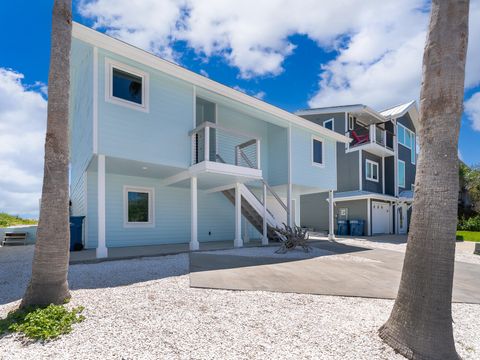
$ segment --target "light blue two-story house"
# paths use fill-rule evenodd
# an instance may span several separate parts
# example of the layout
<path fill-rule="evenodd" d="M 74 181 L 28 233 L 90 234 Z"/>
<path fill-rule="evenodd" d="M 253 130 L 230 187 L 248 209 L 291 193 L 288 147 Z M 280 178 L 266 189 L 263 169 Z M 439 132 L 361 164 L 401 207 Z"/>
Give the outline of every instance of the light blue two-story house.
<path fill-rule="evenodd" d="M 204 77 L 135 47 L 74 22 L 71 49 L 71 102 L 70 107 L 71 191 L 72 215 L 85 216 L 84 247 L 96 249 L 97 257 L 106 257 L 110 247 L 189 243 L 192 250 L 199 249 L 201 242 L 230 240 L 239 248 L 247 238 L 261 239 L 264 244 L 275 235 L 271 229 L 284 223 L 300 224 L 300 195 L 336 190 L 337 182 L 336 155 L 337 143 L 348 143 L 350 138 Z"/>

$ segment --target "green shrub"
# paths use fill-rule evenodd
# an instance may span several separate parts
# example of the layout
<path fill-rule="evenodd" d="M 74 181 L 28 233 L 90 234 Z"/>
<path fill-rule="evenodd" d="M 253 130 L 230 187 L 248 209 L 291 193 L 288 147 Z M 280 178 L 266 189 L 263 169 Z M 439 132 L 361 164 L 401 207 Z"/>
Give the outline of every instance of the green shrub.
<path fill-rule="evenodd" d="M 64 306 L 52 304 L 46 307 L 35 307 L 24 309 L 20 309 L 9 313 L 6 318 L 0 320 L 0 334 L 7 332 L 18 332 L 23 334 L 30 339 L 39 340 L 51 340 L 59 337 L 60 335 L 72 332 L 72 324 L 82 322 L 85 318 L 81 313 L 84 308 L 78 307 L 71 310 L 66 309 Z"/>
<path fill-rule="evenodd" d="M 467 219 L 463 217 L 459 219 L 457 227 L 457 230 L 466 231 L 480 231 L 480 215 L 476 215 Z"/>

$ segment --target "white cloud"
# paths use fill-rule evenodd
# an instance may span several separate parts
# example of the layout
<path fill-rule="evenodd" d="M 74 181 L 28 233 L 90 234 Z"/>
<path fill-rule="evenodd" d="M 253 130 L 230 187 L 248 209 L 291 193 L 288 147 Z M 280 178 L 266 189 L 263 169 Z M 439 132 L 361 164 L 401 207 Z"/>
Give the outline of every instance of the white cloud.
<path fill-rule="evenodd" d="M 465 102 L 464 106 L 465 112 L 465 113 L 471 122 L 471 124 L 472 128 L 476 131 L 480 131 L 480 92 L 478 92 L 474 94 Z"/>
<path fill-rule="evenodd" d="M 38 201 L 41 193 L 46 115 L 47 102 L 38 91 L 31 90 L 32 86 L 22 84 L 23 75 L 12 70 L 0 68 L 0 175 L 0 211 L 34 217 L 38 216 Z M 35 84 L 35 87 L 42 91 L 43 84 Z"/>
<path fill-rule="evenodd" d="M 199 73 L 203 76 L 204 76 L 208 78 L 209 78 L 209 76 L 208 72 L 203 69 L 200 69 Z"/>

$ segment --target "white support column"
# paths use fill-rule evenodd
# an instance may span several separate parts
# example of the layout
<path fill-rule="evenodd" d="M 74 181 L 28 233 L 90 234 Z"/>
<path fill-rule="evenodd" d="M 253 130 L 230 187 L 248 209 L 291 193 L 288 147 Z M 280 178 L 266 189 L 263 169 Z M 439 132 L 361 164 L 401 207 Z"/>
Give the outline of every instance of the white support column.
<path fill-rule="evenodd" d="M 382 157 L 382 174 L 381 172 L 382 178 L 382 193 L 385 194 L 385 157 Z"/>
<path fill-rule="evenodd" d="M 260 169 L 261 167 L 261 152 L 260 141 L 258 138 L 256 141 L 256 155 L 257 161 L 256 166 L 257 164 L 257 169 Z"/>
<path fill-rule="evenodd" d="M 371 200 L 369 197 L 367 200 L 367 235 L 370 236 L 372 235 L 371 228 Z"/>
<path fill-rule="evenodd" d="M 106 203 L 105 186 L 106 188 L 105 179 L 105 155 L 101 154 L 102 155 L 98 155 L 98 171 L 97 175 L 98 177 L 98 244 L 96 250 L 96 258 L 104 258 L 108 257 L 108 250 L 106 246 Z"/>
<path fill-rule="evenodd" d="M 210 159 L 210 127 L 206 126 L 204 130 L 205 130 L 205 137 L 204 159 L 205 161 L 209 161 Z"/>
<path fill-rule="evenodd" d="M 333 240 L 335 239 L 334 228 L 334 207 L 333 194 L 333 190 L 330 190 L 329 193 L 329 229 L 328 238 L 329 240 Z"/>
<path fill-rule="evenodd" d="M 235 232 L 234 247 L 241 247 L 243 246 L 242 235 L 241 237 L 242 230 L 241 221 L 242 216 L 241 207 L 241 195 L 240 184 L 236 182 L 235 191 Z"/>
<path fill-rule="evenodd" d="M 244 235 L 243 239 L 244 243 L 249 243 L 250 241 L 249 232 L 249 228 L 247 220 L 244 216 L 243 218 L 244 230 Z"/>
<path fill-rule="evenodd" d="M 291 156 L 292 151 L 291 146 L 292 148 L 291 133 L 292 131 L 291 124 L 288 129 L 288 136 L 287 140 L 288 146 L 288 173 L 287 196 L 287 224 L 288 226 L 292 226 L 292 208 L 291 210 L 292 204 L 292 154 Z"/>
<path fill-rule="evenodd" d="M 192 176 L 190 180 L 191 194 L 191 231 L 190 250 L 194 251 L 195 250 L 199 250 L 198 233 L 198 219 L 197 198 L 198 200 L 197 193 L 197 177 Z"/>
<path fill-rule="evenodd" d="M 267 213 L 267 188 L 265 184 L 263 186 L 263 215 L 262 213 L 263 219 L 263 228 L 262 226 L 263 232 L 262 241 L 262 245 L 268 245 L 268 241 L 267 224 L 267 217 L 266 219 Z"/>

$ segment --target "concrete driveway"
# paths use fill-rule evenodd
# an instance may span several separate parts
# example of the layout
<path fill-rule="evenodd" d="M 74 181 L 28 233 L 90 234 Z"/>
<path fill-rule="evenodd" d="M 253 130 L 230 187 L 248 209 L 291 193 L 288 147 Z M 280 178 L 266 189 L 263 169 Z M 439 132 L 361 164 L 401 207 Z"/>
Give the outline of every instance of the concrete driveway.
<path fill-rule="evenodd" d="M 202 253 L 190 253 L 190 285 L 194 287 L 239 290 L 257 290 L 328 295 L 353 296 L 392 299 L 396 297 L 400 279 L 405 247 L 405 238 L 390 238 L 346 239 L 335 242 L 320 240 L 312 243 L 315 249 L 311 258 L 287 258 L 274 254 L 274 248 L 265 248 L 258 254 L 241 252 L 236 255 L 234 250 Z M 455 266 L 453 302 L 480 303 L 480 262 L 476 263 L 474 254 L 469 262 L 457 261 Z M 470 247 L 471 244 L 457 246 L 457 250 L 463 247 Z"/>

